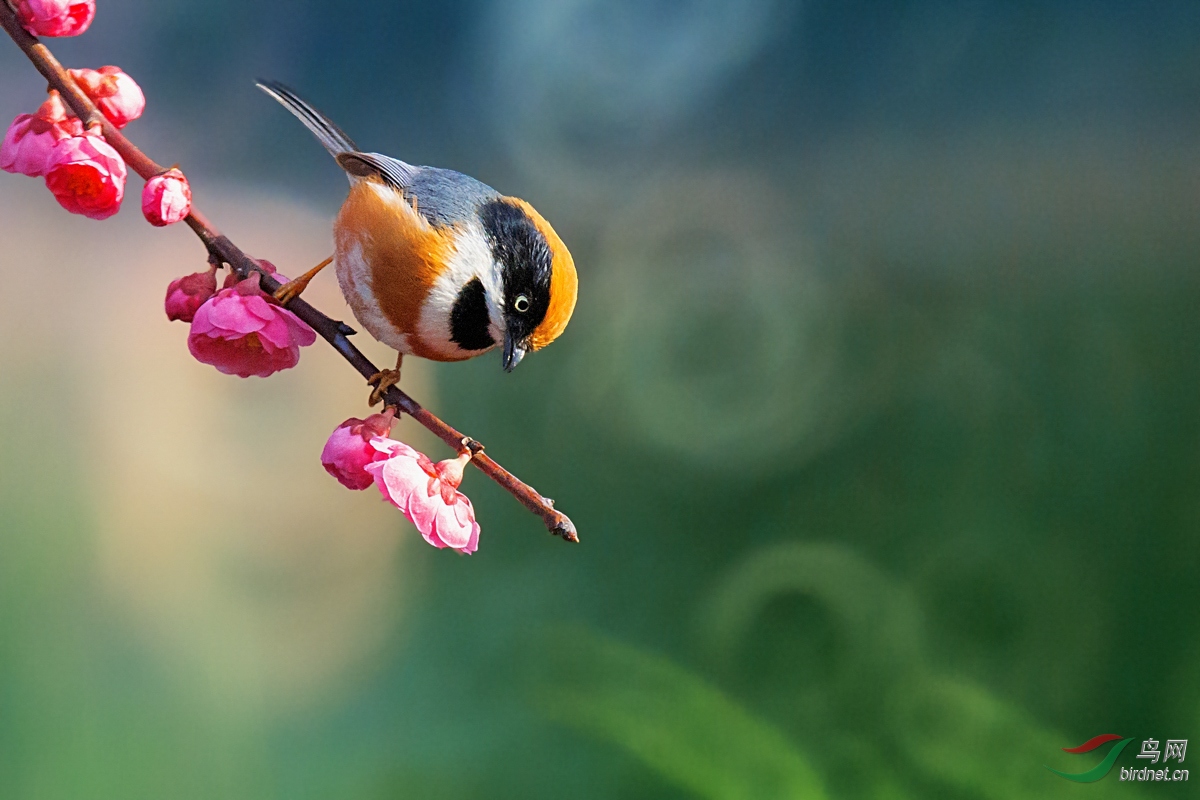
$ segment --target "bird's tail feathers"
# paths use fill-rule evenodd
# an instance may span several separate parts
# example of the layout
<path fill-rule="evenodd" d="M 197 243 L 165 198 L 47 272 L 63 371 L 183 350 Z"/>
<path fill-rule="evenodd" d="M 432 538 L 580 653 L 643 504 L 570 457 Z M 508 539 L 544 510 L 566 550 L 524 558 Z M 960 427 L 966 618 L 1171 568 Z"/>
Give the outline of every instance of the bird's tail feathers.
<path fill-rule="evenodd" d="M 276 81 L 260 80 L 256 85 L 266 93 L 278 101 L 303 123 L 335 158 L 344 152 L 354 152 L 358 150 L 357 146 L 339 127 L 323 114 L 297 95 L 287 86 Z"/>

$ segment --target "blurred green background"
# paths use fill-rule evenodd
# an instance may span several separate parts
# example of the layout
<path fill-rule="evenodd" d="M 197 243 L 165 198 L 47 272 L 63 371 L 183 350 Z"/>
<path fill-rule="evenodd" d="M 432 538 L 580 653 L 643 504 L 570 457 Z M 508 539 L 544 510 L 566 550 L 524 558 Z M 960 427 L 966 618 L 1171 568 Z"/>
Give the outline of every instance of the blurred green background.
<path fill-rule="evenodd" d="M 363 386 L 323 345 L 307 350 L 298 369 L 266 381 L 230 379 L 194 362 L 160 308 L 166 282 L 201 267 L 204 253 L 184 229 L 150 230 L 136 212 L 137 180 L 121 215 L 105 224 L 66 215 L 34 180 L 0 175 L 0 702 L 0 798 L 881 798 L 1188 797 L 1187 785 L 1070 784 L 1043 767 L 1081 773 L 1100 759 L 1060 752 L 1102 732 L 1136 738 L 1117 765 L 1135 767 L 1141 739 L 1200 738 L 1199 542 L 1200 518 L 1200 237 L 1200 7 L 1193 3 L 855 2 L 540 0 L 356 4 L 99 0 L 99 17 L 83 38 L 49 42 L 67 66 L 122 65 L 147 91 L 148 112 L 126 132 L 162 163 L 181 162 L 206 213 L 246 249 L 297 273 L 329 254 L 329 224 L 346 190 L 337 168 L 294 120 L 252 86 L 256 76 L 285 80 L 341 124 L 364 148 L 470 173 L 542 210 L 573 250 L 582 281 L 577 315 L 563 339 L 506 376 L 494 356 L 459 365 L 405 367 L 409 390 L 573 516 L 582 544 L 551 540 L 533 516 L 475 472 L 464 482 L 483 526 L 480 552 L 469 558 L 431 549 L 372 493 L 349 494 L 319 468 L 320 444 L 338 421 L 365 411 Z M 33 111 L 45 86 L 12 46 L 0 47 L 0 111 Z M 331 314 L 348 314 L 329 279 L 312 290 Z M 408 425 L 398 431 L 440 459 L 448 454 Z"/>

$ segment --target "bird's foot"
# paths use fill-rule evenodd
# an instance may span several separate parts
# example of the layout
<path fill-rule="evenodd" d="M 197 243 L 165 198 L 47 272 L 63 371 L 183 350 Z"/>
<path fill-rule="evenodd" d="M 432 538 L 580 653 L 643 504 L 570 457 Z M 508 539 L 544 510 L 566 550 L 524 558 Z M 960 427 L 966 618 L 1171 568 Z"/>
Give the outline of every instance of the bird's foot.
<path fill-rule="evenodd" d="M 311 270 L 281 286 L 272 294 L 273 298 L 283 306 L 300 295 L 307 287 L 309 283 L 318 273 L 332 262 L 334 256 L 330 256 Z"/>
<path fill-rule="evenodd" d="M 398 352 L 395 370 L 383 370 L 372 375 L 367 382 L 374 387 L 369 398 L 369 405 L 373 406 L 382 401 L 387 390 L 400 382 L 403 354 Z"/>
<path fill-rule="evenodd" d="M 388 389 L 396 385 L 400 382 L 401 372 L 397 369 L 392 369 L 388 370 L 383 370 L 372 375 L 367 382 L 374 387 L 369 397 L 369 406 L 374 406 L 381 402 Z"/>

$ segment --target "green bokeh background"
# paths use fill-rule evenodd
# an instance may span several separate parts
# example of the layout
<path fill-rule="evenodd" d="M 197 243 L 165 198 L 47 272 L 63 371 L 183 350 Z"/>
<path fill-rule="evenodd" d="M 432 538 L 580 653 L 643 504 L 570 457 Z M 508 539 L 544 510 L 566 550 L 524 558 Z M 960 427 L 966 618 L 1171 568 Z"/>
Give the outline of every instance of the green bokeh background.
<path fill-rule="evenodd" d="M 251 87 L 258 75 L 292 83 L 369 149 L 468 172 L 539 207 L 573 249 L 582 284 L 576 316 L 563 339 L 505 376 L 493 357 L 431 368 L 437 411 L 562 507 L 580 528 L 580 546 L 549 539 L 523 508 L 475 473 L 465 483 L 484 529 L 479 553 L 469 558 L 413 545 L 390 567 L 406 601 L 393 633 L 323 677 L 318 701 L 255 705 L 196 680 L 161 639 L 144 635 L 98 577 L 96 513 L 71 450 L 71 379 L 30 339 L 0 373 L 0 798 L 871 798 L 1186 797 L 1186 786 L 1067 783 L 1043 767 L 1083 772 L 1100 759 L 1060 752 L 1107 731 L 1136 738 L 1117 764 L 1134 768 L 1141 739 L 1199 738 L 1200 322 L 1200 163 L 1196 142 L 1200 15 L 1193 4 L 999 3 L 564 2 L 139 3 L 105 0 L 88 36 L 50 44 L 68 66 L 118 63 L 141 81 L 151 104 L 129 135 L 161 161 L 184 163 L 198 195 L 252 190 L 331 217 L 345 191 L 337 170 L 297 124 Z M 0 50 L 0 110 L 13 115 L 38 103 L 41 83 L 11 46 Z M 226 565 L 245 591 L 320 607 L 320 587 L 300 573 L 281 587 L 234 561 Z M 236 389 L 242 402 L 288 406 L 289 397 L 253 380 Z M 128 201 L 115 245 L 155 236 Z M 21 229 L 0 219 L 9 268 L 42 269 L 17 257 Z M 231 459 L 219 465 L 220 481 L 271 481 Z M 53 201 L 20 185 L 20 202 L 56 219 Z M 288 537 L 267 518 L 245 535 Z M 304 392 L 306 359 L 287 384 Z M 396 514 L 389 533 L 417 538 Z M 3 175 L 0 192 L 14 193 L 22 177 Z"/>

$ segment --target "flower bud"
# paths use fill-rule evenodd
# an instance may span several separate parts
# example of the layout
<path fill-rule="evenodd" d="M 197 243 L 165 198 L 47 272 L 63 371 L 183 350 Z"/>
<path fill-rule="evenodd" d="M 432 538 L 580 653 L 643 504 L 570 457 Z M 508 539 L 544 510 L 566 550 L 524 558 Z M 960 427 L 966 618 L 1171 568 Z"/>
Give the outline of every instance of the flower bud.
<path fill-rule="evenodd" d="M 142 195 L 142 208 L 144 216 L 150 224 L 160 227 L 181 221 L 189 215 L 191 207 L 191 193 L 190 186 L 186 178 L 180 170 L 173 168 L 162 174 L 154 176 L 145 184 Z"/>
<path fill-rule="evenodd" d="M 321 461 L 327 472 L 348 488 L 354 490 L 365 490 L 373 484 L 374 477 L 365 470 L 365 466 L 374 460 L 380 454 L 370 443 L 372 438 L 389 436 L 394 420 L 394 412 L 389 408 L 382 413 L 369 416 L 366 420 L 351 418 L 342 423 L 330 436 L 321 454 Z"/>
<path fill-rule="evenodd" d="M 135 80 L 116 66 L 104 66 L 98 70 L 84 69 L 73 69 L 68 71 L 82 90 L 96 105 L 99 109 L 117 128 L 121 128 L 142 115 L 146 104 L 145 96 Z"/>
<path fill-rule="evenodd" d="M 35 36 L 59 37 L 73 36 L 81 34 L 89 27 L 95 15 L 95 0 L 16 0 L 15 9 L 23 27 Z"/>
<path fill-rule="evenodd" d="M 208 271 L 194 273 L 175 280 L 169 284 L 165 302 L 165 310 L 169 320 L 191 323 L 197 310 L 216 292 L 216 268 L 212 267 Z"/>

